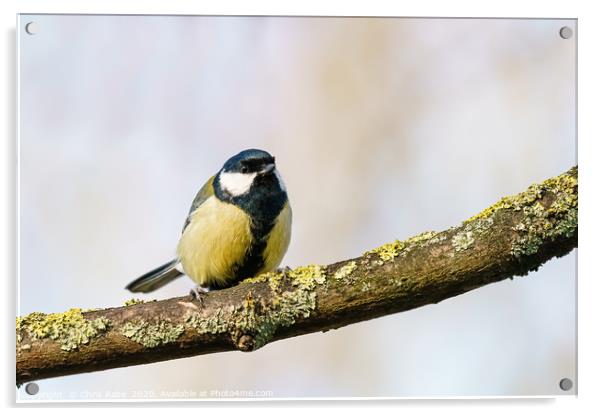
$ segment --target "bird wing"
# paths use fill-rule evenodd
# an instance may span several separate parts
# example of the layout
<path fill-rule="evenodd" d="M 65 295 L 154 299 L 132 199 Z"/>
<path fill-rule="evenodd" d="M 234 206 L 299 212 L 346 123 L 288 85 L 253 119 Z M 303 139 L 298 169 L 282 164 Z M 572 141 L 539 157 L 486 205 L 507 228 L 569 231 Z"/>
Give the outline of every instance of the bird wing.
<path fill-rule="evenodd" d="M 198 192 L 195 197 L 193 201 L 184 225 L 182 230 L 182 234 L 190 222 L 191 214 L 211 196 L 214 195 L 213 181 L 215 177 L 215 175 L 208 179 L 208 180 Z"/>

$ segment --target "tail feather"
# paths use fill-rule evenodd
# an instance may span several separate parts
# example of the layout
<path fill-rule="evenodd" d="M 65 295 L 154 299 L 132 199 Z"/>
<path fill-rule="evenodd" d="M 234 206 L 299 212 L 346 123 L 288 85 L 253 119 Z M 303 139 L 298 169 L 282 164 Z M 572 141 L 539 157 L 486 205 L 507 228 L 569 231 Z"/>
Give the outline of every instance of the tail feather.
<path fill-rule="evenodd" d="M 160 288 L 174 280 L 183 274 L 180 270 L 177 269 L 178 261 L 175 259 L 141 276 L 126 286 L 126 289 L 132 292 L 138 292 L 147 293 Z"/>

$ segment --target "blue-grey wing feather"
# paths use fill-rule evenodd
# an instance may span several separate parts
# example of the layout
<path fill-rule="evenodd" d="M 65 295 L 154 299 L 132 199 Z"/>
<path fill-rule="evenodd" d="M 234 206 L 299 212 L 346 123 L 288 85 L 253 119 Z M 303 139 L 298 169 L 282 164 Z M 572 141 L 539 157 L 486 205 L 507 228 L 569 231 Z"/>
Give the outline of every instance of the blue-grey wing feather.
<path fill-rule="evenodd" d="M 195 197 L 193 201 L 183 227 L 182 232 L 183 233 L 188 225 L 189 225 L 191 216 L 196 209 L 206 201 L 210 197 L 214 195 L 213 180 L 214 182 L 215 175 L 210 178 L 198 192 Z"/>

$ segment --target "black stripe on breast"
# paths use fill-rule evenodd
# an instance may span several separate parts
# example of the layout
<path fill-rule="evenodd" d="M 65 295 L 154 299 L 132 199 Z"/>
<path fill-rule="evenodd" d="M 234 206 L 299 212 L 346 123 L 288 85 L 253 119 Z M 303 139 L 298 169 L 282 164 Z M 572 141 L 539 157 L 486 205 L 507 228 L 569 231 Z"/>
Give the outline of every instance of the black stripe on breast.
<path fill-rule="evenodd" d="M 288 198 L 286 192 L 281 189 L 278 180 L 273 173 L 256 179 L 248 193 L 235 197 L 231 197 L 218 186 L 214 186 L 216 195 L 220 200 L 234 204 L 244 210 L 251 218 L 251 230 L 253 242 L 245 257 L 234 272 L 235 278 L 225 282 L 223 286 L 214 286 L 209 289 L 220 289 L 233 286 L 246 278 L 255 276 L 264 266 L 263 253 L 266 247 L 270 232 L 273 228 L 276 220 L 286 203 Z"/>

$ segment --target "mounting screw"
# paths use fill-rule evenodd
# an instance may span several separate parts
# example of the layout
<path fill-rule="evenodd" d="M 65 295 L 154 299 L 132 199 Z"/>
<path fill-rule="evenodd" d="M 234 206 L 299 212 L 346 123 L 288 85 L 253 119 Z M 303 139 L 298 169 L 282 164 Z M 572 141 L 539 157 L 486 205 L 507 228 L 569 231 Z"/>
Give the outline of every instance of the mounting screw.
<path fill-rule="evenodd" d="M 567 39 L 571 38 L 573 34 L 573 30 L 569 27 L 567 26 L 565 26 L 561 28 L 559 32 L 561 38 L 566 39 Z"/>
<path fill-rule="evenodd" d="M 573 383 L 571 379 L 567 378 L 562 378 L 559 383 L 559 387 L 564 391 L 568 391 L 572 389 L 573 385 Z"/>
<path fill-rule="evenodd" d="M 26 393 L 30 395 L 36 395 L 39 391 L 39 387 L 37 383 L 33 382 L 26 384 L 25 389 Z"/>
<path fill-rule="evenodd" d="M 35 35 L 38 31 L 38 25 L 34 22 L 30 22 L 25 25 L 25 31 L 30 35 Z"/>

